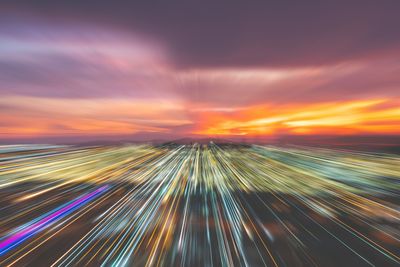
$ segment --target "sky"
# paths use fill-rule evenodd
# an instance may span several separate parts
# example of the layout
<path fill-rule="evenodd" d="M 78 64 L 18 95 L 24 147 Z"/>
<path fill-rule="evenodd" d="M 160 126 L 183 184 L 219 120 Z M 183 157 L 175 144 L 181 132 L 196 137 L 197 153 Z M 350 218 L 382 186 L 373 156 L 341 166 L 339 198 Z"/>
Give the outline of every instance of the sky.
<path fill-rule="evenodd" d="M 264 137 L 291 135 L 399 135 L 400 129 L 400 1 L 333 1 L 328 4 L 323 1 L 263 1 L 237 4 L 232 1 L 174 1 L 132 3 L 121 1 L 21 1 L 2 1 L 0 6 L 0 141 L 47 140 L 83 140 L 128 138 L 135 140 L 217 137 L 221 138 Z"/>

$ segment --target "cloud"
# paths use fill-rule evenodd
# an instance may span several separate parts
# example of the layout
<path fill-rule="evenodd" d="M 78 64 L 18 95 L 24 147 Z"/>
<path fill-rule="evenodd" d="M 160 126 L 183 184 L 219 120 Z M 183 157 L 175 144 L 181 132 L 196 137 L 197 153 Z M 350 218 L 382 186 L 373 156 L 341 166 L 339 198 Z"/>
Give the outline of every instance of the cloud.
<path fill-rule="evenodd" d="M 400 110 L 398 107 L 398 102 L 387 99 L 370 99 L 372 100 L 356 101 L 326 102 L 315 104 L 292 105 L 282 106 L 272 106 L 268 105 L 252 106 L 233 112 L 226 113 L 218 112 L 210 112 L 201 114 L 197 121 L 198 128 L 194 131 L 196 134 L 209 136 L 233 136 L 237 135 L 254 136 L 276 135 L 289 134 L 326 134 L 330 135 L 351 134 L 377 134 L 384 133 L 399 134 L 400 118 L 399 120 Z"/>
<path fill-rule="evenodd" d="M 0 109 L 3 110 L 2 115 L 2 123 L 0 126 L 0 137 L 7 137 L 11 135 L 15 137 L 27 137 L 45 135 L 105 135 L 118 134 L 123 135 L 141 132 L 150 132 L 169 133 L 173 127 L 182 126 L 193 123 L 182 113 L 183 107 L 179 102 L 173 102 L 162 100 L 142 101 L 144 100 L 98 99 L 95 101 L 88 99 L 64 99 L 33 97 L 25 97 L 16 96 L 12 97 L 4 97 L 0 99 Z"/>
<path fill-rule="evenodd" d="M 96 26 L 134 34 L 140 34 L 153 38 L 167 48 L 176 67 L 182 68 L 237 67 L 291 67 L 328 65 L 350 60 L 360 60 L 377 56 L 397 54 L 400 42 L 400 37 L 397 33 L 400 20 L 398 13 L 400 2 L 391 0 L 379 1 L 361 1 L 353 0 L 328 3 L 317 1 L 306 3 L 267 2 L 263 1 L 245 4 L 229 1 L 223 2 L 207 1 L 182 3 L 178 2 L 159 3 L 98 1 L 94 4 L 85 2 L 17 1 L 4 7 L 6 14 L 21 14 L 25 16 L 40 16 L 43 21 L 51 22 L 70 23 Z"/>
<path fill-rule="evenodd" d="M 390 109 L 399 97 L 400 47 L 398 1 L 351 1 L 323 4 L 316 2 L 308 4 L 266 3 L 262 2 L 245 5 L 218 2 L 180 3 L 170 2 L 157 5 L 145 3 L 113 3 L 98 0 L 95 5 L 84 2 L 14 1 L 8 5 L 3 4 L 0 13 L 0 89 L 2 117 L 1 132 L 2 136 L 10 136 L 17 133 L 24 136 L 54 134 L 106 135 L 160 133 L 166 136 L 222 133 L 230 134 L 306 132 L 311 126 L 337 121 L 337 117 L 300 118 L 294 121 L 286 117 L 310 108 L 322 108 L 325 104 L 342 105 L 359 101 L 391 100 L 356 112 L 366 112 L 371 122 L 363 120 L 357 129 L 341 125 L 348 132 L 371 131 L 372 127 L 389 133 L 392 126 L 381 113 L 380 121 L 374 121 L 373 109 L 378 109 L 383 105 Z"/>

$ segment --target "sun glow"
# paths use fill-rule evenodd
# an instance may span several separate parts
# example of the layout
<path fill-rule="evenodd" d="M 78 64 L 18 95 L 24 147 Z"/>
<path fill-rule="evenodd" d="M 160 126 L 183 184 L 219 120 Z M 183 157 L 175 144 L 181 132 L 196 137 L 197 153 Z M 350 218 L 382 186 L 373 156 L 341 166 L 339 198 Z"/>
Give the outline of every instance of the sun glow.
<path fill-rule="evenodd" d="M 371 99 L 373 100 L 337 102 L 317 104 L 276 107 L 270 105 L 249 107 L 245 109 L 241 109 L 236 112 L 221 114 L 207 114 L 203 119 L 203 124 L 195 133 L 205 135 L 263 135 L 283 133 L 296 134 L 347 134 L 364 133 L 385 134 L 398 133 L 400 124 L 400 109 L 391 100 L 385 99 Z"/>

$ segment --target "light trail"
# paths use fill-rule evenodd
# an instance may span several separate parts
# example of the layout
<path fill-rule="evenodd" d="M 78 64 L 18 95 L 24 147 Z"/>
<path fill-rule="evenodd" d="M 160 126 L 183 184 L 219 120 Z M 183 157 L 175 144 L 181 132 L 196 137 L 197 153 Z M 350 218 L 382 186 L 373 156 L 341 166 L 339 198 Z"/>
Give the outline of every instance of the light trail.
<path fill-rule="evenodd" d="M 206 145 L 122 146 L 72 147 L 64 146 L 0 148 L 0 265 L 5 266 L 18 265 L 63 266 L 271 266 L 299 265 L 316 266 L 331 264 L 368 265 L 400 265 L 400 156 L 396 155 L 301 147 L 287 147 L 235 145 L 219 145 L 211 143 Z"/>
<path fill-rule="evenodd" d="M 22 227 L 22 229 L 4 238 L 0 242 L 0 256 L 24 241 L 33 236 L 39 233 L 51 225 L 55 223 L 68 215 L 80 207 L 93 199 L 108 189 L 108 186 L 105 185 L 92 192 L 82 196 L 71 202 L 64 205 L 33 221 Z"/>

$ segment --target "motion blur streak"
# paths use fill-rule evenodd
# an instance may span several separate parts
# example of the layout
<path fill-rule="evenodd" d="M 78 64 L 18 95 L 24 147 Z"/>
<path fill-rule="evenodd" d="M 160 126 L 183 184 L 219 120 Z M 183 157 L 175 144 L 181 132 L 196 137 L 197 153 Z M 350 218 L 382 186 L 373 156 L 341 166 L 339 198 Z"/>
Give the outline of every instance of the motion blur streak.
<path fill-rule="evenodd" d="M 233 266 L 396 266 L 400 264 L 400 156 L 395 154 L 375 153 L 293 146 L 284 147 L 230 144 L 210 144 L 181 145 L 171 144 L 157 146 L 135 145 L 78 147 L 74 146 L 22 145 L 0 146 L 0 237 L 0 266 Z"/>
<path fill-rule="evenodd" d="M 68 204 L 55 210 L 48 215 L 38 221 L 36 220 L 29 224 L 23 230 L 12 235 L 4 240 L 0 244 L 0 256 L 6 252 L 10 249 L 27 239 L 31 236 L 39 232 L 44 229 L 48 226 L 71 213 L 76 209 L 83 205 L 87 202 L 94 198 L 103 191 L 107 189 L 107 186 L 103 186 L 95 191 L 83 196 Z"/>

